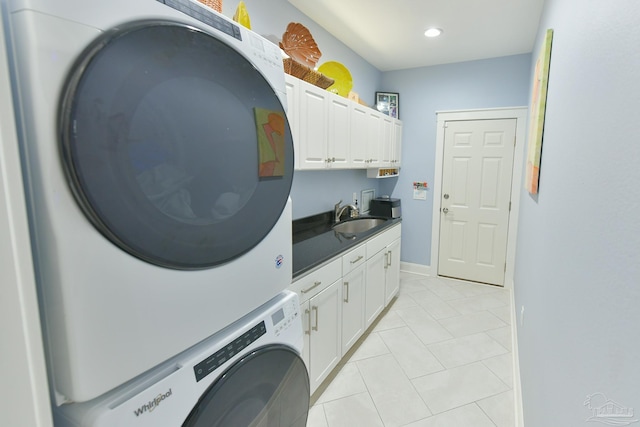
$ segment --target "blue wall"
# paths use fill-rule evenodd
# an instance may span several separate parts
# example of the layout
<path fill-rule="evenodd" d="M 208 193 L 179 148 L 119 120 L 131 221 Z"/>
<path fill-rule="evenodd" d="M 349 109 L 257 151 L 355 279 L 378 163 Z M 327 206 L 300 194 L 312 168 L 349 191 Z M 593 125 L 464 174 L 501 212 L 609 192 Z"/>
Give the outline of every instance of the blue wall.
<path fill-rule="evenodd" d="M 525 426 L 572 426 L 605 425 L 606 418 L 599 422 L 587 422 L 594 412 L 582 403 L 597 392 L 636 414 L 627 421 L 638 420 L 640 408 L 640 343 L 640 188 L 640 152 L 638 118 L 640 114 L 640 24 L 640 6 L 637 0 L 591 0 L 586 8 L 583 0 L 546 0 L 537 39 L 536 58 L 546 29 L 554 29 L 543 140 L 539 193 L 535 199 L 522 189 L 514 281 Z M 600 394 L 590 401 L 592 410 L 606 403 Z"/>
<path fill-rule="evenodd" d="M 525 106 L 529 98 L 531 55 L 524 54 L 492 59 L 389 72 L 383 73 L 382 90 L 390 92 L 398 92 L 400 96 L 400 118 L 403 122 L 402 170 L 399 177 L 392 182 L 381 184 L 381 191 L 402 199 L 403 230 L 411 230 L 402 235 L 402 259 L 407 262 L 424 265 L 431 265 L 431 240 L 433 203 L 432 190 L 428 191 L 427 201 L 413 199 L 413 181 L 427 181 L 430 187 L 434 180 L 436 133 L 436 111 L 448 110 Z"/>

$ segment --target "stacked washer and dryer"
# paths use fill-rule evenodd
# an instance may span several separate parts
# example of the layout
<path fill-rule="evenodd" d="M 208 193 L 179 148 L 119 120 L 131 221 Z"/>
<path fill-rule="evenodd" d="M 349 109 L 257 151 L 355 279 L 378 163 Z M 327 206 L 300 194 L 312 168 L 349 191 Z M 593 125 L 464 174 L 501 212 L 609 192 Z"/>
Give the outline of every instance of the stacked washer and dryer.
<path fill-rule="evenodd" d="M 0 0 L 5 24 L 34 255 L 54 416 L 56 426 L 305 426 L 308 411 L 309 391 L 307 371 L 300 357 L 303 335 L 296 295 L 285 290 L 291 282 L 291 203 L 289 196 L 293 175 L 293 144 L 285 113 L 286 97 L 280 50 L 272 43 L 194 0 Z"/>

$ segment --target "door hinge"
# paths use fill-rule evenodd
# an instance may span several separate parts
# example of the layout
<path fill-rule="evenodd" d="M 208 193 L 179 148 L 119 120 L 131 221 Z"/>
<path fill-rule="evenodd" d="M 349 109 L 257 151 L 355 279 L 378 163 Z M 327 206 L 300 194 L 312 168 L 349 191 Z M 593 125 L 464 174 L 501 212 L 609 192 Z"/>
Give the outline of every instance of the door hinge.
<path fill-rule="evenodd" d="M 510 200 L 509 205 L 509 213 L 511 211 L 512 203 Z"/>
<path fill-rule="evenodd" d="M 504 267 L 504 271 L 506 274 L 507 265 L 505 261 Z"/>

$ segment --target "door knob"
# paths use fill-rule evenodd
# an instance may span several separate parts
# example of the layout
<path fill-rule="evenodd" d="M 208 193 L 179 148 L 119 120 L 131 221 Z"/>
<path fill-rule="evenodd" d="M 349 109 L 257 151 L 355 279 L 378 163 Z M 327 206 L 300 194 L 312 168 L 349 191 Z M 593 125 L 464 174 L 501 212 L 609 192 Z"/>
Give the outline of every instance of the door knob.
<path fill-rule="evenodd" d="M 443 195 L 444 199 L 449 199 L 449 194 L 444 193 L 446 194 Z"/>
<path fill-rule="evenodd" d="M 443 213 L 447 214 L 449 210 L 448 211 L 448 207 L 447 209 L 446 207 L 442 209 Z"/>

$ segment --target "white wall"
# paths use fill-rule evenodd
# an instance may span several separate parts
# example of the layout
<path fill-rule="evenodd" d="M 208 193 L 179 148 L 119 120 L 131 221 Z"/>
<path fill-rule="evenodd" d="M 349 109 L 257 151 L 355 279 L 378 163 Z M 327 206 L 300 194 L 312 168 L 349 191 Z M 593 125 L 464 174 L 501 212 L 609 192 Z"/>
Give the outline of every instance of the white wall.
<path fill-rule="evenodd" d="M 403 122 L 402 170 L 399 177 L 381 183 L 381 192 L 401 198 L 403 219 L 402 261 L 428 266 L 431 262 L 431 241 L 433 204 L 432 191 L 428 192 L 426 201 L 412 199 L 414 181 L 426 181 L 432 187 L 434 179 L 436 136 L 436 111 L 522 106 L 528 104 L 531 55 L 526 54 L 499 58 L 389 72 L 383 74 L 382 90 L 400 93 L 400 117 Z"/>
<path fill-rule="evenodd" d="M 539 29 L 536 56 L 544 33 L 549 27 L 554 30 L 541 167 L 540 190 L 538 198 L 522 193 L 515 277 L 516 313 L 525 307 L 524 318 L 519 315 L 518 336 L 525 423 L 526 427 L 595 425 L 586 421 L 592 412 L 583 405 L 588 396 L 598 392 L 626 407 L 635 409 L 635 420 L 640 418 L 640 189 L 640 130 L 637 125 L 640 112 L 640 5 L 637 0 L 547 0 Z"/>

